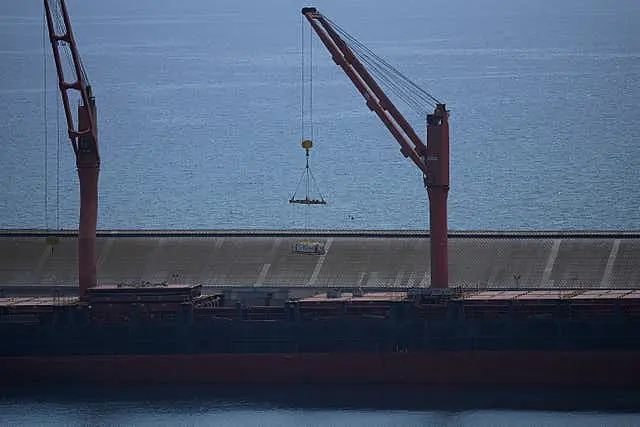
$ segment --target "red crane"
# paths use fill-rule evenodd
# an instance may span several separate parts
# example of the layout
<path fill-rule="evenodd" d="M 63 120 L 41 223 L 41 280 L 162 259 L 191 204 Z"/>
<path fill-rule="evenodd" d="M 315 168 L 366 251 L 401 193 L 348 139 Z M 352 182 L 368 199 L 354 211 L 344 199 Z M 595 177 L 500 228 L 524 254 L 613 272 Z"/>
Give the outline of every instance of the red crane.
<path fill-rule="evenodd" d="M 448 288 L 447 198 L 449 189 L 449 136 L 448 113 L 446 106 L 432 97 L 435 107 L 433 113 L 427 115 L 426 145 L 420 138 L 387 96 L 376 81 L 341 36 L 335 25 L 313 7 L 305 7 L 301 11 L 330 53 L 335 63 L 340 66 L 365 99 L 368 107 L 376 113 L 400 145 L 402 155 L 410 158 L 423 174 L 424 180 L 430 202 L 431 288 Z"/>
<path fill-rule="evenodd" d="M 96 105 L 78 50 L 71 26 L 65 0 L 44 0 L 48 32 L 53 51 L 61 95 L 67 123 L 68 133 L 75 155 L 80 187 L 80 215 L 78 237 L 78 267 L 79 295 L 83 299 L 87 289 L 96 285 L 96 234 L 98 203 L 98 180 L 100 161 L 97 134 Z M 71 58 L 70 65 L 72 77 L 71 83 L 65 80 L 65 73 L 61 57 L 61 48 L 67 48 Z M 80 99 L 77 114 L 77 127 L 75 122 L 69 99 L 69 91 L 79 91 Z"/>

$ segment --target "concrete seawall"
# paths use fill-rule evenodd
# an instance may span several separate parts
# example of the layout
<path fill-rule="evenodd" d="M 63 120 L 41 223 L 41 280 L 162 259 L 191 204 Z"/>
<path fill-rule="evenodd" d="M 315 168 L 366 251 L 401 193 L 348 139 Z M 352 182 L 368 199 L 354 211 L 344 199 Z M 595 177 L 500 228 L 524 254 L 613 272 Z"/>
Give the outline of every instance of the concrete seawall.
<path fill-rule="evenodd" d="M 102 231 L 98 238 L 98 281 L 102 284 L 129 283 L 139 281 L 175 283 L 199 283 L 206 286 L 297 287 L 404 287 L 429 286 L 429 239 L 426 233 L 394 231 L 258 231 Z M 640 232 L 451 232 L 449 248 L 450 286 L 493 288 L 526 288 L 557 287 L 582 288 L 640 288 Z M 0 230 L 0 286 L 77 286 L 76 235 L 72 232 L 47 233 L 42 231 Z M 57 240 L 46 236 L 57 236 Z"/>

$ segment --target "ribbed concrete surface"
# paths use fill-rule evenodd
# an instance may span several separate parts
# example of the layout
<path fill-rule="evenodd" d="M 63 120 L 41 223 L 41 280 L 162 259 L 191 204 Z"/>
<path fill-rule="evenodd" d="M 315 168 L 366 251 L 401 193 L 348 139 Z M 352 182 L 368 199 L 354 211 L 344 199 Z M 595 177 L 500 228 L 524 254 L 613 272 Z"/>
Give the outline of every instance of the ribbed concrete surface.
<path fill-rule="evenodd" d="M 98 240 L 98 283 L 107 284 L 140 281 L 176 283 L 197 283 L 214 286 L 364 286 L 405 287 L 429 285 L 429 242 L 427 236 L 409 233 L 341 232 L 328 231 L 309 235 L 289 232 L 249 232 L 165 233 L 104 232 Z M 469 233 L 452 234 L 449 247 L 450 267 L 450 282 L 452 286 L 518 288 L 532 287 L 619 288 L 640 287 L 640 234 L 624 233 Z M 76 240 L 71 233 L 63 233 L 55 246 L 48 245 L 43 233 L 15 232 L 0 232 L 0 286 L 30 285 L 76 286 L 77 276 Z M 292 246 L 299 241 L 319 241 L 327 248 L 326 255 L 294 254 Z"/>

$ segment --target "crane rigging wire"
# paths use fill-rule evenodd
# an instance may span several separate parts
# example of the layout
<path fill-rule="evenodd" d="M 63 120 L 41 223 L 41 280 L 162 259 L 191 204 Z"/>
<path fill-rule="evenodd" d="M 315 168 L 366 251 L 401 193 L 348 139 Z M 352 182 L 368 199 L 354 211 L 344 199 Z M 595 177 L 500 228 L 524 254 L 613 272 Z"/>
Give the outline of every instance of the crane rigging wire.
<path fill-rule="evenodd" d="M 306 153 L 306 161 L 305 168 L 298 182 L 295 190 L 288 201 L 293 204 L 314 205 L 324 205 L 327 203 L 319 188 L 318 184 L 309 166 L 309 152 L 313 145 L 314 130 L 313 125 L 313 42 L 312 30 L 310 27 L 308 40 L 305 36 L 304 18 L 302 19 L 301 32 L 301 38 L 302 42 L 301 51 L 301 131 L 302 148 L 304 148 Z M 304 198 L 296 198 L 296 194 L 304 180 L 305 194 Z M 320 198 L 318 199 L 312 197 L 310 192 L 317 192 Z M 308 224 L 309 218 L 309 212 L 307 209 L 306 214 L 306 221 Z M 307 52 L 307 41 L 309 58 L 308 61 L 306 60 Z M 308 96 L 305 95 L 308 89 Z"/>
<path fill-rule="evenodd" d="M 395 76 L 399 82 L 404 82 L 409 93 L 414 94 L 415 98 L 423 100 L 426 104 L 433 105 L 439 104 L 439 101 L 411 80 L 405 75 L 378 56 L 365 46 L 359 43 L 357 40 L 353 39 L 357 44 L 358 47 L 354 49 L 361 54 L 361 56 L 369 60 L 373 63 L 378 63 L 381 70 L 386 70 L 389 74 Z"/>
<path fill-rule="evenodd" d="M 328 18 L 324 17 L 334 28 L 351 50 L 358 58 L 362 62 L 369 66 L 371 73 L 391 92 L 398 96 L 401 100 L 414 109 L 424 112 L 427 108 L 431 108 L 440 103 L 435 97 L 423 89 L 401 72 L 384 60 L 338 25 Z"/>
<path fill-rule="evenodd" d="M 56 34 L 61 35 L 66 33 L 67 31 L 62 12 L 60 2 L 58 1 L 52 3 L 56 6 L 51 8 Z M 70 71 L 75 68 L 72 53 L 68 44 L 61 41 L 62 44 L 68 48 L 63 49 L 65 58 Z M 78 60 L 80 67 L 81 78 L 85 86 L 91 86 L 82 60 L 79 56 Z"/>
<path fill-rule="evenodd" d="M 310 138 L 313 142 L 314 135 L 313 122 L 313 37 L 312 30 L 313 29 L 309 28 L 309 112 L 310 134 Z"/>
<path fill-rule="evenodd" d="M 403 84 L 398 79 L 394 79 L 392 75 L 387 73 L 383 65 L 377 62 L 375 58 L 370 56 L 366 53 L 362 53 L 355 49 L 355 53 L 360 53 L 360 60 L 369 66 L 369 70 L 373 70 L 372 74 L 376 75 L 380 81 L 381 79 L 388 84 L 390 88 L 394 89 L 398 94 L 402 94 L 403 100 L 411 103 L 421 108 L 431 107 L 433 104 L 431 100 L 420 95 L 413 90 L 413 88 Z"/>
<path fill-rule="evenodd" d="M 417 101 L 411 97 L 411 93 L 407 87 L 403 87 L 397 82 L 393 80 L 389 77 L 381 73 L 377 74 L 377 80 L 382 82 L 384 87 L 385 84 L 389 91 L 393 93 L 397 96 L 418 113 L 422 114 L 427 107 L 424 104 Z M 361 61 L 370 67 L 369 69 L 378 71 L 379 65 L 364 59 Z M 371 74 L 376 74 L 375 72 Z"/>
<path fill-rule="evenodd" d="M 305 36 L 305 28 L 302 24 L 301 39 L 302 37 L 301 56 L 301 62 L 302 66 L 301 75 L 301 127 L 302 129 L 301 140 L 309 139 L 313 140 L 314 136 L 313 121 L 313 44 L 313 38 L 311 33 L 312 29 L 309 29 L 309 35 L 308 40 Z M 309 60 L 306 60 L 306 46 L 308 42 Z M 306 94 L 307 89 L 309 93 L 307 98 Z"/>
<path fill-rule="evenodd" d="M 43 57 L 43 115 L 44 137 L 44 211 L 45 229 L 48 229 L 49 225 L 48 216 L 48 133 L 47 110 L 47 69 L 46 40 L 47 36 L 46 27 L 46 13 L 43 9 L 42 41 Z"/>
<path fill-rule="evenodd" d="M 360 50 L 365 52 L 378 61 L 386 68 L 415 89 L 419 93 L 427 99 L 436 104 L 441 103 L 435 97 L 411 80 L 401 72 L 382 58 L 377 55 L 369 48 L 354 37 L 345 30 L 330 19 L 325 17 L 326 20 L 333 26 L 334 26 L 339 33 L 350 41 Z"/>
<path fill-rule="evenodd" d="M 48 36 L 46 20 L 46 11 L 43 11 L 42 39 L 43 55 L 43 103 L 44 149 L 44 183 L 45 191 L 44 199 L 45 221 L 45 228 L 50 230 L 49 223 L 49 198 L 48 194 L 49 190 L 49 172 L 48 163 L 49 159 L 48 124 L 48 99 L 47 94 L 48 90 L 47 83 L 47 64 L 48 60 L 46 47 Z M 60 103 L 56 101 L 56 193 L 55 214 L 56 228 L 60 230 L 60 178 L 61 158 L 60 154 L 61 144 L 60 113 Z M 59 1 L 51 4 L 58 6 L 51 9 L 54 20 L 54 27 L 57 35 L 66 32 L 61 15 Z M 72 62 L 68 49 L 63 49 L 66 53 L 67 63 L 71 66 Z M 85 82 L 88 81 L 85 74 Z"/>
<path fill-rule="evenodd" d="M 56 127 L 57 143 L 56 160 L 57 164 L 56 173 L 56 227 L 59 231 L 60 227 L 60 172 L 61 162 L 60 158 L 61 140 L 60 117 L 60 103 L 56 101 Z"/>
<path fill-rule="evenodd" d="M 308 157 L 308 151 L 307 153 L 307 160 L 305 169 L 299 179 L 297 184 L 296 189 L 290 198 L 291 203 L 296 202 L 302 204 L 326 204 L 324 197 L 319 189 L 317 182 L 314 177 L 309 166 Z M 295 199 L 296 194 L 303 180 L 305 181 L 305 199 Z M 311 190 L 312 192 L 314 188 L 318 193 L 321 199 L 311 199 L 309 196 Z"/>
<path fill-rule="evenodd" d="M 304 36 L 305 32 L 305 28 L 303 24 L 301 27 L 301 131 L 300 140 L 305 140 L 305 127 L 304 123 L 305 113 L 305 93 L 304 89 L 305 77 L 305 63 L 304 44 L 305 38 Z"/>
<path fill-rule="evenodd" d="M 368 65 L 372 75 L 385 86 L 388 91 L 393 93 L 397 96 L 404 102 L 421 112 L 434 107 L 436 103 L 416 90 L 414 85 L 399 77 L 395 71 L 388 70 L 383 64 L 379 62 L 379 58 L 370 55 L 366 52 L 364 52 L 357 48 L 351 50 L 364 64 Z"/>

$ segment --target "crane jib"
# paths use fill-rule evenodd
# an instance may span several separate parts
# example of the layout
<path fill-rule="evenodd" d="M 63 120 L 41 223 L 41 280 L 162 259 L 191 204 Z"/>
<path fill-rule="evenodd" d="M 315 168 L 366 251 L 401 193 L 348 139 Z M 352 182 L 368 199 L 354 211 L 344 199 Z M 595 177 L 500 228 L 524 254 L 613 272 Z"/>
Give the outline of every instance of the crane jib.
<path fill-rule="evenodd" d="M 429 199 L 430 222 L 431 288 L 448 288 L 447 198 L 449 187 L 449 141 L 448 112 L 445 105 L 413 83 L 383 60 L 378 57 L 313 7 L 304 7 L 302 13 L 327 49 L 338 66 L 342 69 L 365 99 L 367 105 L 381 120 L 399 144 L 403 155 L 410 158 L 422 172 Z M 423 142 L 385 93 L 374 77 L 365 66 L 365 62 L 375 70 L 386 69 L 407 86 L 401 88 L 407 96 L 413 100 L 425 101 L 435 106 L 433 113 L 427 116 L 427 144 Z M 341 36 L 346 38 L 354 45 L 352 49 Z"/>

